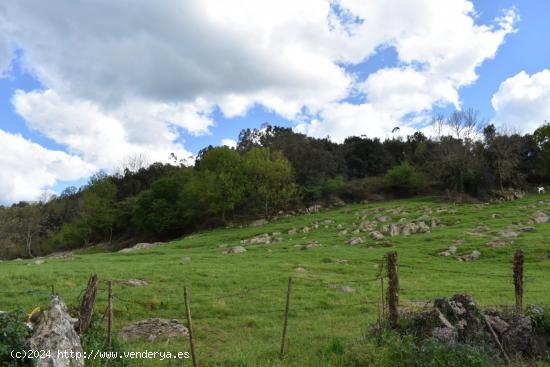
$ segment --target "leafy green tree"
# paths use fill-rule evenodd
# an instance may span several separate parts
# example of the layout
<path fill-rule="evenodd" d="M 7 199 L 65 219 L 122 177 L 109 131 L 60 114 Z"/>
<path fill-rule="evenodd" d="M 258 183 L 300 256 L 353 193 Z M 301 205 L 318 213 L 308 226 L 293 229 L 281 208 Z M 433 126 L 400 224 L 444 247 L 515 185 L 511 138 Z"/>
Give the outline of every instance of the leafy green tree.
<path fill-rule="evenodd" d="M 292 167 L 288 160 L 279 152 L 275 151 L 273 152 L 267 148 L 253 148 L 244 155 L 244 167 L 247 180 L 247 192 L 252 201 L 254 201 L 263 207 L 263 213 L 267 219 L 271 210 L 284 207 L 296 195 L 297 187 L 294 180 Z"/>
<path fill-rule="evenodd" d="M 412 193 L 422 189 L 425 185 L 425 179 L 422 173 L 418 172 L 415 167 L 405 161 L 399 165 L 392 168 L 388 171 L 384 177 L 384 182 L 387 187 L 399 192 Z"/>
<path fill-rule="evenodd" d="M 133 221 L 138 227 L 147 232 L 163 236 L 171 236 L 180 235 L 189 230 L 197 216 L 200 214 L 197 209 L 197 193 L 196 176 L 192 170 L 181 170 L 169 176 L 161 178 L 152 184 L 150 189 L 141 193 L 135 201 L 133 216 Z"/>
<path fill-rule="evenodd" d="M 243 201 L 245 192 L 245 179 L 243 173 L 243 163 L 241 157 L 237 151 L 228 147 L 217 147 L 209 149 L 202 154 L 197 162 L 197 166 L 202 185 L 203 192 L 202 193 L 203 202 L 206 203 L 207 209 L 211 214 L 220 214 L 225 222 L 227 212 L 232 211 Z"/>

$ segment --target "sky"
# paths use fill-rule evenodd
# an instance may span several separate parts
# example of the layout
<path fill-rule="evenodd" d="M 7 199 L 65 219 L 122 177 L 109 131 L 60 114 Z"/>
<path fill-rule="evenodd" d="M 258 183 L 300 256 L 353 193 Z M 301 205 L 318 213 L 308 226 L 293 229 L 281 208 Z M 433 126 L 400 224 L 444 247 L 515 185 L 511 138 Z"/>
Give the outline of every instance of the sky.
<path fill-rule="evenodd" d="M 0 3 L 0 204 L 37 200 L 50 192 L 59 194 L 65 187 L 85 184 L 91 174 L 100 170 L 114 172 L 133 156 L 145 157 L 148 162 L 167 162 L 171 153 L 189 160 L 202 148 L 209 145 L 235 145 L 241 129 L 261 127 L 264 123 L 289 127 L 307 135 L 341 141 L 352 135 L 386 138 L 397 125 L 402 136 L 420 130 L 429 135 L 432 114 L 467 108 L 477 109 L 484 121 L 493 123 L 503 131 L 530 133 L 550 117 L 550 48 L 546 47 L 550 32 L 544 19 L 550 14 L 550 2 L 537 0 L 237 0 L 93 0 L 5 0 Z"/>

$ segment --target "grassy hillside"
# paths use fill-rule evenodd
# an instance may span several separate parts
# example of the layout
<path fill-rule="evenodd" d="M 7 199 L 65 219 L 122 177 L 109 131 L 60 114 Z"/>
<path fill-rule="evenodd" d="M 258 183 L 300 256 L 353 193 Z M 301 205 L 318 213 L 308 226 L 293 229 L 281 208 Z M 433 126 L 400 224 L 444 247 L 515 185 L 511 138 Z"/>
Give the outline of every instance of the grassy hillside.
<path fill-rule="evenodd" d="M 550 270 L 550 223 L 526 225 L 537 210 L 550 210 L 550 196 L 532 196 L 522 200 L 496 204 L 466 204 L 436 203 L 429 198 L 346 206 L 336 210 L 282 219 L 260 227 L 232 228 L 197 234 L 151 249 L 125 253 L 107 253 L 79 252 L 71 259 L 46 259 L 38 266 L 32 260 L 0 262 L 0 310 L 9 310 L 21 306 L 26 310 L 47 305 L 51 284 L 70 305 L 75 305 L 90 273 L 96 272 L 102 280 L 135 278 L 147 281 L 148 285 L 137 287 L 115 284 L 115 326 L 117 330 L 131 322 L 149 317 L 184 318 L 183 285 L 189 288 L 200 366 L 337 366 L 344 347 L 360 337 L 368 324 L 377 321 L 380 282 L 376 280 L 385 252 L 397 250 L 400 266 L 401 302 L 404 307 L 413 307 L 423 301 L 460 292 L 472 294 L 481 305 L 513 305 L 511 262 L 514 251 L 520 247 L 525 251 L 525 304 L 534 303 L 550 305 L 550 287 L 547 276 Z M 431 232 L 406 236 L 386 237 L 387 242 L 372 240 L 367 232 L 353 233 L 360 223 L 389 215 L 390 221 L 379 225 L 404 221 L 439 219 L 446 226 L 433 228 Z M 277 358 L 280 341 L 287 280 L 290 275 L 294 281 L 288 335 L 288 356 L 283 364 Z M 128 350 L 155 350 L 188 351 L 186 339 L 165 341 L 132 341 L 127 344 Z M 282 242 L 269 244 L 245 244 L 247 253 L 224 254 L 224 246 L 240 246 L 240 241 L 260 234 L 281 232 Z M 510 246 L 499 248 L 487 247 L 487 242 L 501 237 L 499 231 L 510 229 L 520 234 Z M 479 249 L 482 257 L 472 262 L 458 262 L 456 256 L 467 254 Z M 442 257 L 437 254 L 453 245 L 459 247 L 455 256 Z M 99 294 L 98 310 L 102 313 L 106 305 L 106 291 Z M 346 242 L 353 237 L 364 237 L 365 243 L 351 246 Z M 134 361 L 136 365 L 160 365 L 158 361 Z M 302 246 L 314 242 L 321 245 L 306 250 Z M 489 228 L 485 231 L 472 231 L 483 224 Z M 299 229 L 297 234 L 287 234 L 292 227 Z M 342 287 L 351 287 L 353 292 L 344 292 Z M 307 234 L 302 231 L 305 226 L 312 229 Z"/>

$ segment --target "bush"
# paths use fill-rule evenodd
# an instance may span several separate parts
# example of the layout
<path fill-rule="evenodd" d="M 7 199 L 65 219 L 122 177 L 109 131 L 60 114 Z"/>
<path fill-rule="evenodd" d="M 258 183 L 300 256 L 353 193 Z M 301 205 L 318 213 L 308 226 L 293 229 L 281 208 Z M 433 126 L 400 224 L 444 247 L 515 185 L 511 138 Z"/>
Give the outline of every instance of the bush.
<path fill-rule="evenodd" d="M 415 193 L 426 187 L 426 181 L 424 175 L 416 170 L 416 168 L 407 162 L 402 162 L 401 164 L 390 169 L 384 177 L 384 183 L 387 188 L 397 192 L 398 193 L 403 193 L 410 194 Z"/>
<path fill-rule="evenodd" d="M 25 341 L 31 332 L 25 324 L 27 315 L 21 310 L 12 312 L 4 313 L 0 313 L 0 366 L 25 366 L 29 365 L 30 361 L 26 359 L 13 360 L 11 356 L 11 351 L 20 351 L 28 349 Z"/>

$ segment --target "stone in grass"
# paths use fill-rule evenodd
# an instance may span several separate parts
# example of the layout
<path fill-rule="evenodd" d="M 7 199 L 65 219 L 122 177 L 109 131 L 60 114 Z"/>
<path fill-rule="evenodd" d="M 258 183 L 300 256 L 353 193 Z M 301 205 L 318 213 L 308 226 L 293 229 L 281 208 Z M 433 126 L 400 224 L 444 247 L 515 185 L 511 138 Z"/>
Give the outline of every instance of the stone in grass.
<path fill-rule="evenodd" d="M 123 328 L 119 335 L 125 340 L 134 339 L 143 339 L 151 341 L 159 339 L 165 339 L 177 337 L 187 337 L 189 333 L 187 328 L 179 321 L 175 319 L 170 319 L 152 318 L 150 319 L 138 321 Z"/>
<path fill-rule="evenodd" d="M 499 232 L 499 236 L 507 238 L 512 238 L 520 236 L 518 235 L 520 234 L 516 232 L 511 230 L 503 230 Z"/>
<path fill-rule="evenodd" d="M 533 218 L 535 222 L 535 223 L 539 224 L 543 223 L 547 223 L 550 219 L 550 218 L 545 212 L 541 211 L 537 211 L 533 214 Z"/>
<path fill-rule="evenodd" d="M 447 257 L 452 255 L 456 253 L 457 249 L 457 247 L 455 246 L 450 246 L 447 250 L 439 253 L 439 256 Z"/>
<path fill-rule="evenodd" d="M 320 247 L 321 245 L 318 243 L 309 243 L 307 244 L 306 244 L 301 247 L 303 249 L 301 250 L 306 250 Z"/>
<path fill-rule="evenodd" d="M 335 290 L 346 293 L 350 293 L 355 292 L 355 289 L 348 286 L 342 285 L 329 285 L 328 287 Z"/>
<path fill-rule="evenodd" d="M 131 286 L 144 286 L 148 285 L 147 281 L 140 279 L 125 279 L 121 280 L 116 280 L 115 283 Z"/>
<path fill-rule="evenodd" d="M 235 247 L 231 247 L 225 250 L 224 253 L 229 254 L 243 253 L 247 251 L 243 246 L 233 246 Z"/>
<path fill-rule="evenodd" d="M 305 271 L 307 270 L 302 267 L 298 267 L 294 269 L 296 272 L 307 272 Z"/>
<path fill-rule="evenodd" d="M 364 243 L 364 238 L 362 237 L 355 237 L 347 241 L 347 244 L 351 246 L 352 246 Z"/>
<path fill-rule="evenodd" d="M 191 261 L 191 257 L 189 256 L 183 256 L 181 259 L 182 262 L 186 262 Z"/>
<path fill-rule="evenodd" d="M 385 238 L 383 234 L 381 232 L 377 231 L 372 231 L 371 233 L 370 231 L 370 236 L 375 240 L 383 240 Z"/>
<path fill-rule="evenodd" d="M 498 240 L 495 240 L 487 242 L 486 245 L 487 247 L 496 248 L 501 248 L 510 246 L 514 244 L 514 240 L 509 239 L 507 240 L 502 239 Z"/>
<path fill-rule="evenodd" d="M 291 235 L 296 234 L 298 230 L 296 228 L 292 228 L 288 230 L 288 234 Z"/>
<path fill-rule="evenodd" d="M 479 251 L 475 250 L 470 253 L 471 254 L 464 255 L 457 257 L 457 260 L 462 262 L 466 262 L 476 260 L 481 256 L 481 253 Z"/>

